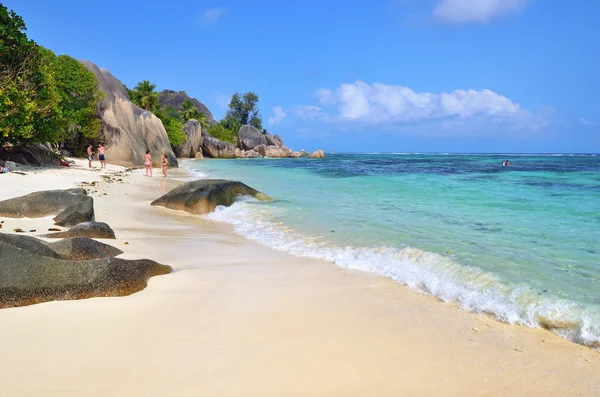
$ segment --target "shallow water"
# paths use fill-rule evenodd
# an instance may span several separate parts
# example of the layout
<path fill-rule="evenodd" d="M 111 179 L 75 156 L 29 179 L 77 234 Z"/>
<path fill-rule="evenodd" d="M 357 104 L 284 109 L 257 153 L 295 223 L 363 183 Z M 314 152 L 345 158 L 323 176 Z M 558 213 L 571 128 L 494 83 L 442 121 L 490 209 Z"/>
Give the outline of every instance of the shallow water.
<path fill-rule="evenodd" d="M 239 180 L 275 198 L 274 204 L 245 200 L 211 214 L 209 218 L 232 223 L 238 233 L 292 254 L 333 260 L 338 266 L 376 273 L 449 301 L 458 302 L 464 309 L 487 313 L 507 322 L 544 327 L 577 342 L 600 347 L 600 155 L 513 155 L 369 154 L 334 154 L 323 160 L 297 159 L 202 160 L 184 163 L 186 167 L 202 176 Z M 503 159 L 511 160 L 511 167 L 500 166 Z"/>

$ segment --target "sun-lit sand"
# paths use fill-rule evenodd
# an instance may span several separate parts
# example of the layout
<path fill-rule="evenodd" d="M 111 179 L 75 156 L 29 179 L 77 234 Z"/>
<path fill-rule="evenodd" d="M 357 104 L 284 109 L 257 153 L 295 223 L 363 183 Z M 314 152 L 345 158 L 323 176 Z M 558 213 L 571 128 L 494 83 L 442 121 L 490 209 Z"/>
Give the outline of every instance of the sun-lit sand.
<path fill-rule="evenodd" d="M 141 169 L 122 178 L 124 182 L 103 183 L 99 170 L 89 171 L 79 159 L 75 168 L 27 170 L 28 175 L 0 175 L 0 200 L 44 189 L 76 187 L 79 181 L 101 181 L 94 196 L 97 221 L 107 222 L 115 231 L 118 240 L 105 241 L 125 251 L 124 258 L 148 258 L 174 267 L 173 274 L 152 278 L 146 289 L 129 297 L 53 302 L 0 311 L 0 396 L 463 396 L 582 396 L 600 394 L 600 353 L 568 341 L 546 331 L 499 323 L 485 316 L 469 313 L 381 278 L 362 273 L 343 270 L 329 262 L 291 257 L 235 235 L 229 226 L 187 214 L 150 206 L 150 202 L 180 182 L 170 179 L 144 177 Z M 54 225 L 51 219 L 4 219 L 4 233 L 18 227 L 41 234 Z M 112 165 L 103 174 L 122 170 Z"/>

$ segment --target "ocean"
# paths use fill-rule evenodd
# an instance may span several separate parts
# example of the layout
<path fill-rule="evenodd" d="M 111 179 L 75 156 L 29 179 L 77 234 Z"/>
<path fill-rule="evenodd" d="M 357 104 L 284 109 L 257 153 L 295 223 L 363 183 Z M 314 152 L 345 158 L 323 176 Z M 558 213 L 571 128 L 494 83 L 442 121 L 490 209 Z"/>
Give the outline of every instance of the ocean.
<path fill-rule="evenodd" d="M 474 312 L 486 314 L 509 323 L 545 328 L 578 343 L 600 348 L 600 155 L 430 154 L 329 154 L 325 160 L 297 159 L 197 160 L 185 162 L 184 167 L 201 177 L 239 180 L 273 197 L 275 202 L 262 203 L 247 198 L 208 215 L 209 219 L 230 223 L 237 233 L 293 255 L 331 260 L 340 267 L 374 273 Z M 510 160 L 511 166 L 503 167 L 502 160 Z"/>

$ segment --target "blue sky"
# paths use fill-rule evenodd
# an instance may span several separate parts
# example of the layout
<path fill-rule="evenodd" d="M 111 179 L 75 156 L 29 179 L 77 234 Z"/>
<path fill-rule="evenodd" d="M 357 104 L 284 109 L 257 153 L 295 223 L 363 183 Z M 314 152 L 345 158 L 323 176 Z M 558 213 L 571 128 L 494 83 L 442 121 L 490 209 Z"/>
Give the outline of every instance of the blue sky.
<path fill-rule="evenodd" d="M 600 29 L 597 25 L 600 3 L 595 0 L 398 0 L 340 2 L 324 0 L 256 1 L 154 1 L 136 2 L 105 0 L 101 2 L 10 0 L 2 3 L 24 17 L 30 38 L 60 54 L 65 53 L 79 59 L 87 59 L 108 70 L 130 87 L 146 78 L 162 89 L 184 90 L 207 105 L 218 119 L 223 115 L 228 98 L 234 92 L 254 91 L 260 95 L 260 107 L 267 130 L 280 134 L 289 147 L 340 151 L 539 152 L 600 152 Z"/>

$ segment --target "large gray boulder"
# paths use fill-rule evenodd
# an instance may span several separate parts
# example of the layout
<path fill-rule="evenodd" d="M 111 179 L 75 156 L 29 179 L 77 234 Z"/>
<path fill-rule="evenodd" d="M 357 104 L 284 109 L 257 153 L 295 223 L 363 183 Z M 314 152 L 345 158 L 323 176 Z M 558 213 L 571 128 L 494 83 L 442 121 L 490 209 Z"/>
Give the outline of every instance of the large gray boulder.
<path fill-rule="evenodd" d="M 229 206 L 233 204 L 239 196 L 250 196 L 262 201 L 268 201 L 272 200 L 268 196 L 240 182 L 224 180 L 205 179 L 186 183 L 174 189 L 151 203 L 154 206 L 161 206 L 172 209 L 186 211 L 193 214 L 205 214 L 214 211 L 217 206 Z"/>
<path fill-rule="evenodd" d="M 93 197 L 82 195 L 80 201 L 66 208 L 53 219 L 56 225 L 63 226 L 73 226 L 83 222 L 94 221 L 95 219 Z"/>
<path fill-rule="evenodd" d="M 170 166 L 177 167 L 177 160 L 171 148 L 166 132 L 162 123 L 155 115 L 138 107 L 130 100 L 123 84 L 105 69 L 101 69 L 89 61 L 80 61 L 84 66 L 95 74 L 98 81 L 98 87 L 105 95 L 99 107 L 102 129 L 101 133 L 106 143 L 106 154 L 107 162 L 127 166 L 143 166 L 143 156 L 146 150 L 150 150 L 154 166 L 160 166 L 162 154 L 165 150 Z"/>
<path fill-rule="evenodd" d="M 191 101 L 200 113 L 206 116 L 207 121 L 212 125 L 214 122 L 214 118 L 212 114 L 208 108 L 202 103 L 195 98 L 189 97 L 185 91 L 162 90 L 159 94 L 159 102 L 161 107 L 165 108 L 169 106 L 178 111 L 182 103 L 187 99 L 191 100 Z"/>
<path fill-rule="evenodd" d="M 137 260 L 126 260 L 115 258 L 103 258 L 91 260 L 75 261 L 60 259 L 41 255 L 20 247 L 0 241 L 0 308 L 22 306 L 54 300 L 67 300 L 94 297 L 126 296 L 146 288 L 148 278 L 158 275 L 165 274 L 172 272 L 172 268 L 147 259 Z"/>
<path fill-rule="evenodd" d="M 62 257 L 51 248 L 43 241 L 39 239 L 30 236 L 11 234 L 4 233 L 0 233 L 0 243 L 11 245 L 24 250 L 38 255 L 43 256 L 59 259 Z"/>
<path fill-rule="evenodd" d="M 116 239 L 114 232 L 109 225 L 103 222 L 84 222 L 77 225 L 66 231 L 51 233 L 43 236 L 49 238 L 56 238 L 79 237 L 110 239 Z"/>
<path fill-rule="evenodd" d="M 243 125 L 238 132 L 238 147 L 242 150 L 251 150 L 260 145 L 268 145 L 267 139 L 263 133 L 254 127 L 250 125 Z"/>
<path fill-rule="evenodd" d="M 62 211 L 78 204 L 82 201 L 88 202 L 91 197 L 87 197 L 87 193 L 85 189 L 69 189 L 65 190 L 52 190 L 36 192 L 22 196 L 2 201 L 0 201 L 0 216 L 12 218 L 23 218 L 21 217 L 35 218 L 58 214 Z M 93 215 L 93 200 L 92 202 L 92 217 Z"/>
<path fill-rule="evenodd" d="M 235 146 L 230 143 L 221 141 L 218 139 L 207 135 L 203 136 L 202 143 L 202 149 L 204 157 L 217 158 L 234 158 L 236 154 L 235 153 Z"/>
<path fill-rule="evenodd" d="M 267 146 L 272 146 L 283 147 L 285 146 L 280 136 L 276 134 L 275 136 L 272 136 L 268 133 L 264 135 L 267 141 Z"/>
<path fill-rule="evenodd" d="M 84 260 L 119 256 L 124 252 L 117 248 L 86 237 L 74 237 L 72 238 L 66 238 L 55 242 L 45 243 L 46 247 L 58 254 L 61 259 L 76 260 Z"/>
<path fill-rule="evenodd" d="M 186 140 L 181 145 L 173 147 L 173 151 L 178 158 L 195 158 L 197 152 L 202 150 L 201 146 L 203 138 L 201 125 L 199 121 L 193 119 L 185 122 L 182 130 L 186 136 Z"/>
<path fill-rule="evenodd" d="M 289 157 L 290 153 L 289 149 L 285 147 L 270 146 L 260 145 L 256 149 L 261 156 L 272 158 L 285 158 Z"/>

